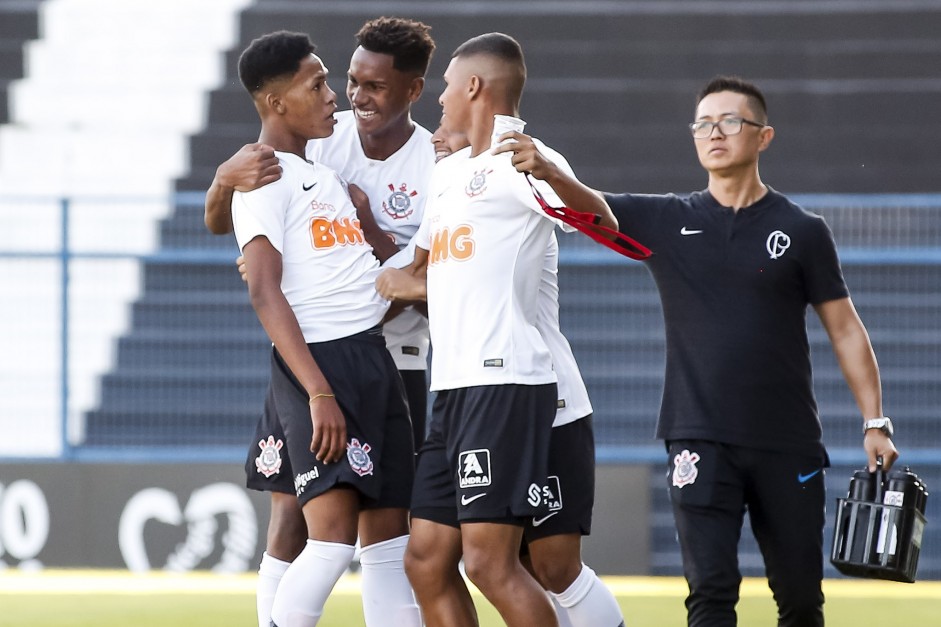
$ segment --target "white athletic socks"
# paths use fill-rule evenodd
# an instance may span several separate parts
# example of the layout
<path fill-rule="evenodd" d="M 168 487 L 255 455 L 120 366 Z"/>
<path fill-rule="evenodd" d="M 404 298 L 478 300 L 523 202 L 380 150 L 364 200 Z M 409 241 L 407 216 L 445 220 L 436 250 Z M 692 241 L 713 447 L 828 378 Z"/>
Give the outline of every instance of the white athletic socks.
<path fill-rule="evenodd" d="M 572 627 L 616 627 L 624 625 L 624 620 L 617 602 L 614 596 L 587 565 L 583 564 L 581 571 L 569 588 L 560 594 L 550 593 L 563 609 Z"/>
<path fill-rule="evenodd" d="M 269 627 L 271 618 L 271 609 L 280 580 L 291 563 L 272 557 L 265 551 L 262 558 L 258 572 L 258 578 L 256 592 L 256 604 L 259 627 Z"/>
<path fill-rule="evenodd" d="M 354 546 L 308 539 L 304 549 L 285 571 L 278 586 L 271 610 L 271 618 L 277 627 L 315 627 L 322 613 L 324 604 L 337 581 L 349 565 L 354 553 Z"/>
<path fill-rule="evenodd" d="M 362 569 L 362 598 L 365 622 L 368 627 L 421 627 L 421 615 L 412 590 L 405 574 L 403 562 L 408 536 L 406 535 L 361 548 L 360 561 Z"/>
<path fill-rule="evenodd" d="M 555 610 L 556 616 L 560 627 L 575 627 L 572 623 L 568 616 L 568 611 L 561 606 L 555 595 L 547 591 L 547 595 Z"/>

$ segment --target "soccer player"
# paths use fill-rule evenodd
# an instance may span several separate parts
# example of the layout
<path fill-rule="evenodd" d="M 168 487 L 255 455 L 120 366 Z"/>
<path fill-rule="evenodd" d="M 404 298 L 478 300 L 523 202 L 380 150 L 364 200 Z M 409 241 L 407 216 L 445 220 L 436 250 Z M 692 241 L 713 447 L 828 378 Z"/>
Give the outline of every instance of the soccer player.
<path fill-rule="evenodd" d="M 365 551 L 376 546 L 383 562 L 400 563 L 408 532 L 407 511 L 413 474 L 412 436 L 402 384 L 381 334 L 380 324 L 389 306 L 373 288 L 379 265 L 356 220 L 356 211 L 338 174 L 305 158 L 307 141 L 333 133 L 336 94 L 326 85 L 327 73 L 307 35 L 279 31 L 254 40 L 239 58 L 239 76 L 255 103 L 262 125 L 259 141 L 274 148 L 282 173 L 281 179 L 251 192 L 237 192 L 232 199 L 232 219 L 239 246 L 246 261 L 249 292 L 254 309 L 274 345 L 266 414 L 274 414 L 283 430 L 290 458 L 297 501 L 302 511 L 308 540 L 280 579 L 270 612 L 270 624 L 282 627 L 316 626 L 330 591 L 351 560 L 358 533 Z M 420 625 L 420 614 L 399 568 L 389 570 L 384 606 L 370 619 L 370 625 Z"/>
<path fill-rule="evenodd" d="M 756 85 L 736 77 L 716 77 L 700 92 L 691 131 L 700 163 L 708 175 L 708 189 L 685 196 L 671 195 L 604 194 L 622 227 L 656 251 L 647 261 L 662 300 L 667 342 L 665 386 L 657 433 L 668 445 L 668 483 L 689 592 L 686 602 L 689 626 L 734 625 L 741 578 L 736 550 L 746 510 L 762 552 L 781 627 L 824 625 L 822 584 L 825 499 L 823 471 L 828 464 L 813 388 L 805 310 L 811 304 L 822 323 L 863 418 L 864 448 L 871 470 L 880 456 L 888 469 L 899 455 L 892 441 L 892 422 L 883 415 L 879 369 L 865 327 L 859 319 L 844 282 L 833 237 L 823 218 L 810 214 L 762 182 L 758 170 L 759 155 L 770 146 L 775 131 L 768 123 L 766 100 Z"/>
<path fill-rule="evenodd" d="M 527 521 L 524 531 L 526 559 L 538 582 L 549 592 L 562 627 L 613 627 L 624 624 L 616 599 L 590 568 L 581 561 L 581 536 L 590 532 L 594 492 L 594 445 L 589 398 L 570 347 L 559 326 L 558 283 L 558 244 L 553 234 L 546 251 L 539 290 L 536 326 L 551 351 L 554 370 L 558 376 L 557 410 L 550 440 L 549 483 L 544 494 L 549 503 L 548 514 Z M 476 611 L 458 567 L 461 554 L 460 528 L 454 508 L 412 507 L 412 525 L 419 530 L 409 548 L 409 571 L 420 594 L 427 625 L 476 625 Z M 447 468 L 446 452 L 437 427 L 432 425 L 434 435 L 419 452 L 419 467 Z M 468 146 L 464 136 L 449 135 L 440 127 L 432 136 L 437 161 Z M 395 290 L 391 273 L 378 281 Z M 437 168 L 443 168 L 466 156 L 465 152 Z"/>
<path fill-rule="evenodd" d="M 411 300 L 427 297 L 432 341 L 432 389 L 438 392 L 428 442 L 444 447 L 443 463 L 435 467 L 419 463 L 413 504 L 456 513 L 466 573 L 510 625 L 557 626 L 556 616 L 544 592 L 519 562 L 519 548 L 526 522 L 550 513 L 542 492 L 546 481 L 550 437 L 558 396 L 551 354 L 536 326 L 538 294 L 545 256 L 555 223 L 541 210 L 526 179 L 517 172 L 508 156 L 490 154 L 494 115 L 516 116 L 525 79 L 525 65 L 520 45 L 508 35 L 492 33 L 470 39 L 455 50 L 445 75 L 446 87 L 440 98 L 445 131 L 468 137 L 469 151 L 444 172 L 437 168 L 432 175 L 430 200 L 418 235 L 415 271 L 427 260 L 427 281 L 413 281 L 414 293 L 384 294 Z M 601 197 L 564 182 L 558 190 L 537 181 L 543 195 L 600 215 L 608 226 L 616 224 Z M 430 625 L 449 618 L 424 602 L 423 577 L 411 567 L 422 559 L 411 551 L 423 544 L 417 520 L 405 565 Z M 561 156 L 551 153 L 561 167 L 569 168 Z"/>
<path fill-rule="evenodd" d="M 370 240 L 382 262 L 405 248 L 417 230 L 423 216 L 427 181 L 435 157 L 429 146 L 431 133 L 411 119 L 410 109 L 423 93 L 426 72 L 435 48 L 429 26 L 417 21 L 391 17 L 381 17 L 365 23 L 356 35 L 357 47 L 351 56 L 346 93 L 351 109 L 336 114 L 337 124 L 333 136 L 309 142 L 306 157 L 336 170 L 345 180 L 356 184 L 372 204 L 372 216 L 385 236 Z M 424 440 L 428 387 L 425 375 L 429 345 L 427 319 L 422 312 L 409 308 L 385 323 L 382 331 L 407 389 L 416 447 Z M 277 179 L 281 172 L 270 148 L 255 142 L 245 146 L 219 167 L 207 195 L 205 220 L 210 231 L 219 234 L 232 232 L 229 210 L 233 190 L 247 191 Z M 400 255 L 393 261 L 399 268 L 410 262 L 408 255 Z"/>
<path fill-rule="evenodd" d="M 426 24 L 410 20 L 384 17 L 366 22 L 356 36 L 358 46 L 351 57 L 346 92 L 352 110 L 338 113 L 334 134 L 308 143 L 307 158 L 336 170 L 346 180 L 359 184 L 373 209 L 359 212 L 364 228 L 374 221 L 382 231 L 378 237 L 366 236 L 379 258 L 397 266 L 409 263 L 411 250 L 406 248 L 422 219 L 433 158 L 429 132 L 411 119 L 410 107 L 422 94 L 425 74 L 435 47 Z M 266 627 L 271 604 L 281 575 L 302 548 L 306 532 L 295 498 L 289 456 L 275 446 L 284 437 L 277 423 L 266 423 L 263 418 L 250 444 L 246 467 L 249 488 L 271 492 L 272 500 L 266 547 L 259 570 L 257 601 L 259 627 Z M 383 334 L 406 388 L 416 450 L 424 438 L 428 387 L 425 374 L 429 341 L 426 316 L 410 307 L 383 324 Z M 229 209 L 234 190 L 248 191 L 278 179 L 281 169 L 271 147 L 258 143 L 246 145 L 219 168 L 206 199 L 206 224 L 215 234 L 232 231 Z M 366 548 L 361 553 L 364 605 L 367 620 L 384 606 L 380 600 L 387 595 L 385 570 L 391 568 L 378 550 Z"/>

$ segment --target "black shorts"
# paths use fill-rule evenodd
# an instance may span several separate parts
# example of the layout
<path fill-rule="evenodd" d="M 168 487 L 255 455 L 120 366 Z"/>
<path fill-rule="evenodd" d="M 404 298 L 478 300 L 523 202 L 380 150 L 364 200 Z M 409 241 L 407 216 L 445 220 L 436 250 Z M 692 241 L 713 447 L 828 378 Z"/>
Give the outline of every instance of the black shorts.
<path fill-rule="evenodd" d="M 269 384 L 266 394 L 264 410 L 256 426 L 255 432 L 249 447 L 245 467 L 247 488 L 255 490 L 295 494 L 292 469 L 288 452 L 285 443 L 284 432 L 278 419 L 272 386 Z"/>
<path fill-rule="evenodd" d="M 445 390 L 437 393 L 433 401 L 432 416 L 428 426 L 428 433 L 417 454 L 415 479 L 411 505 L 411 516 L 458 528 L 457 512 L 455 501 L 454 467 L 448 462 L 443 432 L 441 432 L 440 421 L 449 391 Z"/>
<path fill-rule="evenodd" d="M 363 507 L 408 507 L 414 473 L 414 460 L 411 427 L 402 383 L 379 329 L 375 328 L 349 337 L 327 342 L 309 344 L 308 348 L 331 387 L 347 422 L 347 457 L 338 463 L 322 464 L 309 450 L 312 432 L 307 394 L 275 350 L 272 355 L 272 375 L 269 397 L 246 467 L 249 487 L 285 492 L 288 480 L 301 505 L 339 484 L 353 486 L 364 498 Z M 275 449 L 278 441 L 275 424 L 281 427 L 285 444 L 281 449 L 281 467 L 276 479 L 260 478 L 278 462 L 267 462 L 276 456 L 267 443 L 270 435 Z"/>
<path fill-rule="evenodd" d="M 525 525 L 525 518 L 547 514 L 547 505 L 543 498 L 543 488 L 547 474 L 551 424 L 556 412 L 556 387 L 554 383 L 545 385 L 498 385 L 463 388 L 440 393 L 435 401 L 430 432 L 420 452 L 413 502 L 417 517 L 434 516 L 454 508 L 458 522 L 497 521 Z"/>
<path fill-rule="evenodd" d="M 266 394 L 264 411 L 260 417 L 248 449 L 248 454 L 245 465 L 247 487 L 252 490 L 295 494 L 295 490 L 289 452 L 285 446 L 284 432 L 278 419 L 274 404 L 272 389 L 270 385 Z M 412 427 L 414 450 L 418 450 L 425 436 L 425 422 L 427 414 L 427 387 L 425 371 L 421 370 L 399 371 L 404 385 Z"/>
<path fill-rule="evenodd" d="M 428 396 L 428 384 L 425 370 L 399 370 L 404 385 L 412 426 L 414 447 L 417 452 L 426 437 L 426 427 Z"/>
<path fill-rule="evenodd" d="M 595 449 L 591 414 L 586 417 L 552 429 L 550 445 L 548 481 L 543 494 L 549 508 L 546 514 L 529 519 L 524 530 L 524 536 L 527 542 L 550 536 L 573 533 L 590 535 L 595 489 Z"/>

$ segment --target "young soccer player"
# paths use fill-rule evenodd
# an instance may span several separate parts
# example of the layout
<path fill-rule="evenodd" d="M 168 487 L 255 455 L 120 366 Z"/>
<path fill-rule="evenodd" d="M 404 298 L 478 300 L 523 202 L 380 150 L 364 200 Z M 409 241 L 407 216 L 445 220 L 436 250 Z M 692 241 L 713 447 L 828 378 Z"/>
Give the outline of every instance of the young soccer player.
<path fill-rule="evenodd" d="M 433 159 L 429 132 L 411 119 L 410 108 L 423 92 L 424 76 L 435 47 L 426 24 L 408 19 L 383 17 L 366 22 L 355 37 L 358 45 L 350 60 L 346 93 L 352 110 L 336 113 L 337 123 L 332 136 L 310 140 L 307 145 L 306 158 L 336 170 L 345 180 L 359 184 L 372 207 L 358 213 L 363 223 L 375 222 L 379 237 L 367 237 L 378 258 L 403 266 L 411 260 L 405 248 L 421 222 Z M 274 447 L 283 437 L 279 424 L 263 417 L 251 442 L 246 462 L 247 486 L 272 493 L 266 550 L 259 569 L 257 601 L 259 627 L 266 627 L 272 601 L 281 576 L 302 548 L 306 533 L 294 493 L 289 454 Z M 383 323 L 383 335 L 405 385 L 416 450 L 424 438 L 428 387 L 425 373 L 429 343 L 427 319 L 424 313 L 410 307 Z M 271 146 L 256 142 L 245 146 L 219 168 L 206 199 L 206 225 L 214 233 L 228 233 L 232 228 L 229 208 L 234 190 L 247 191 L 279 179 L 282 170 Z M 400 575 L 388 576 L 392 566 L 376 548 L 365 547 L 360 555 L 365 616 L 371 625 L 375 614 L 382 614 L 390 583 Z"/>
<path fill-rule="evenodd" d="M 434 354 L 432 360 L 432 388 L 438 392 L 432 422 L 445 452 L 442 468 L 422 467 L 416 481 L 414 502 L 424 508 L 456 511 L 467 574 L 500 613 L 507 625 L 558 625 L 555 614 L 543 591 L 519 562 L 519 546 L 526 521 L 549 513 L 542 493 L 546 481 L 550 433 L 556 413 L 557 391 L 550 352 L 536 327 L 538 294 L 545 253 L 555 224 L 541 210 L 525 178 L 517 173 L 509 157 L 490 154 L 494 115 L 516 116 L 525 78 L 525 65 L 519 43 L 504 34 L 492 33 L 468 40 L 455 51 L 444 78 L 447 86 L 440 99 L 445 130 L 468 137 L 469 153 L 442 176 L 438 169 L 432 175 L 431 198 L 415 243 L 427 256 L 427 280 L 415 294 L 398 294 L 407 300 L 427 296 Z M 560 191 L 569 205 L 604 216 L 607 224 L 617 224 L 601 198 L 573 186 Z M 410 569 L 412 548 L 422 545 L 418 537 L 410 544 L 408 570 L 421 604 L 423 595 L 421 574 Z M 559 200 L 551 187 L 540 185 L 548 198 Z"/>
<path fill-rule="evenodd" d="M 265 411 L 276 415 L 289 450 L 295 490 L 307 530 L 307 544 L 282 575 L 271 607 L 271 624 L 282 627 L 316 626 L 330 591 L 351 560 L 358 533 L 363 547 L 380 547 L 385 562 L 400 561 L 407 536 L 407 508 L 413 474 L 411 430 L 401 382 L 378 327 L 389 306 L 373 289 L 379 265 L 364 238 L 342 180 L 330 169 L 305 159 L 307 140 L 332 134 L 335 123 L 335 94 L 326 83 L 327 72 L 306 35 L 281 31 L 256 39 L 239 59 L 239 77 L 251 95 L 262 122 L 260 141 L 274 148 L 282 173 L 280 180 L 256 190 L 233 195 L 232 214 L 236 237 L 246 261 L 249 292 L 256 313 L 273 343 L 272 376 Z M 420 615 L 407 587 L 390 582 L 386 603 L 376 625 L 420 625 Z"/>
<path fill-rule="evenodd" d="M 594 442 L 591 421 L 592 408 L 571 349 L 559 326 L 558 279 L 558 244 L 553 235 L 546 251 L 538 295 L 539 307 L 536 326 L 551 352 L 554 369 L 558 376 L 557 410 L 550 440 L 549 480 L 544 497 L 549 503 L 549 513 L 527 522 L 524 531 L 526 558 L 538 582 L 549 592 L 561 627 L 613 627 L 624 624 L 617 600 L 581 558 L 581 536 L 590 533 L 594 492 Z M 427 627 L 441 625 L 476 626 L 476 613 L 472 600 L 458 568 L 461 555 L 460 529 L 454 508 L 412 506 L 413 537 L 409 550 L 409 571 L 421 597 Z M 440 126 L 432 136 L 438 161 L 454 152 L 464 150 L 449 162 L 438 164 L 437 168 L 450 167 L 468 155 L 467 142 L 463 136 L 449 135 Z M 446 453 L 438 428 L 433 423 L 431 437 L 419 452 L 418 467 L 447 468 Z M 392 278 L 386 274 L 379 282 L 391 287 Z M 440 475 L 442 489 L 448 489 L 446 478 Z"/>

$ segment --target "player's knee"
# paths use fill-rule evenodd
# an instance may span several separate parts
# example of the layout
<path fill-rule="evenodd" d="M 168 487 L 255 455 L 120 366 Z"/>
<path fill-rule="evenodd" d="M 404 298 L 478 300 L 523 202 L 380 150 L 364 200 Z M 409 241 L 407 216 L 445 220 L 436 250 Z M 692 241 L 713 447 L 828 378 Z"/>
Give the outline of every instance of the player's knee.
<path fill-rule="evenodd" d="M 483 553 L 465 553 L 464 560 L 464 568 L 466 576 L 482 591 L 493 591 L 502 589 L 510 578 L 512 573 L 501 560 L 495 560 Z"/>
<path fill-rule="evenodd" d="M 409 541 L 404 555 L 403 562 L 406 574 L 413 587 L 427 587 L 435 582 L 440 576 L 440 566 L 433 550 L 429 550 L 419 542 Z"/>
<path fill-rule="evenodd" d="M 535 577 L 543 588 L 552 592 L 561 593 L 568 589 L 578 576 L 581 569 L 581 562 L 578 558 L 574 560 L 566 559 L 534 559 L 532 561 L 532 566 Z"/>
<path fill-rule="evenodd" d="M 306 523 L 299 507 L 278 507 L 277 501 L 272 500 L 272 515 L 269 521 L 267 537 L 267 550 L 269 554 L 285 561 L 292 561 L 304 548 L 308 536 Z"/>

